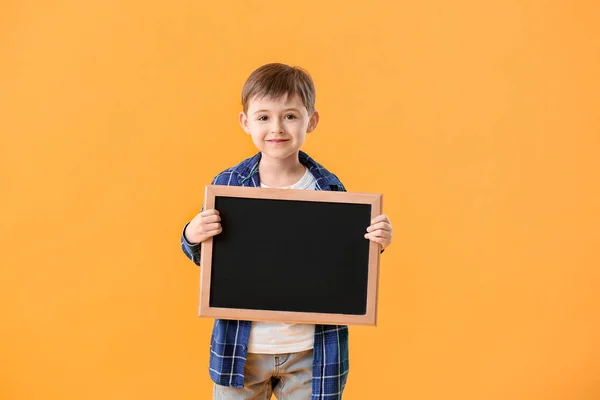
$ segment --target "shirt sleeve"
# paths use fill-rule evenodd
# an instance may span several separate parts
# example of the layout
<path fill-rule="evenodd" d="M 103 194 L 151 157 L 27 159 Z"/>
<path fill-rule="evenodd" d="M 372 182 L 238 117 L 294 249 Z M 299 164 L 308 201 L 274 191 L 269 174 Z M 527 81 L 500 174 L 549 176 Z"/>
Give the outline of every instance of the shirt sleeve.
<path fill-rule="evenodd" d="M 184 234 L 185 230 L 189 224 L 189 221 L 184 227 L 181 236 L 181 244 L 182 250 L 187 257 L 191 260 L 198 266 L 200 266 L 201 248 L 201 243 L 193 244 L 186 239 Z"/>

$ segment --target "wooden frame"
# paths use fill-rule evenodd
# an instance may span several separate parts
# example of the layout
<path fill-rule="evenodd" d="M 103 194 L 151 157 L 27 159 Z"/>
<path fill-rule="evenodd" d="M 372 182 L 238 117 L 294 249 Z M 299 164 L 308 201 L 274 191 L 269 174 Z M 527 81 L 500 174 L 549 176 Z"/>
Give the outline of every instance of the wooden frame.
<path fill-rule="evenodd" d="M 272 321 L 342 325 L 376 325 L 377 319 L 377 299 L 379 272 L 380 247 L 378 243 L 370 242 L 369 249 L 368 281 L 367 286 L 367 311 L 365 315 L 332 314 L 324 313 L 240 309 L 234 308 L 219 308 L 210 306 L 210 292 L 213 242 L 212 238 L 202 243 L 199 309 L 199 316 L 226 319 Z M 371 206 L 371 220 L 381 214 L 383 196 L 379 194 L 358 193 L 265 188 L 206 185 L 205 190 L 205 210 L 214 208 L 216 196 L 261 199 L 271 199 L 337 203 L 348 203 L 367 204 Z"/>

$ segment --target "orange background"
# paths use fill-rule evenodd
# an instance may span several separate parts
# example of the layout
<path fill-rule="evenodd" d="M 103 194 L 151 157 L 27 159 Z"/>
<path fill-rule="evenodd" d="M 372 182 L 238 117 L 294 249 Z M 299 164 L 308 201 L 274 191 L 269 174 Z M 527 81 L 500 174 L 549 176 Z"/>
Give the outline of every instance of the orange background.
<path fill-rule="evenodd" d="M 254 148 L 237 124 L 241 86 L 249 73 L 263 63 L 277 61 L 305 66 L 315 78 L 321 122 L 304 149 L 338 175 L 351 191 L 384 192 L 384 209 L 395 226 L 395 242 L 382 258 L 379 327 L 351 327 L 351 370 L 345 399 L 476 400 L 600 399 L 600 112 L 600 7 L 596 1 L 440 1 L 360 2 L 198 1 L 7 1 L 0 6 L 0 266 L 0 399 L 208 399 L 212 387 L 206 370 L 212 320 L 196 318 L 200 271 L 179 250 L 180 229 L 201 207 L 204 186 L 218 172 L 255 153 Z"/>

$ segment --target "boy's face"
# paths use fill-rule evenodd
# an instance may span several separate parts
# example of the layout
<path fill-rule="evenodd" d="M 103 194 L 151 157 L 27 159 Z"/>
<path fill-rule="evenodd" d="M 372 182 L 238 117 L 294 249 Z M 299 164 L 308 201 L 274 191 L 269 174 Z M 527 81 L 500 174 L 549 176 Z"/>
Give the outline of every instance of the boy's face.
<path fill-rule="evenodd" d="M 297 157 L 298 151 L 304 142 L 307 133 L 312 131 L 316 128 L 319 118 L 317 110 L 310 115 L 298 94 L 292 97 L 285 95 L 279 98 L 263 97 L 256 97 L 249 100 L 247 114 L 240 112 L 240 123 L 242 127 L 252 138 L 254 144 L 264 157 L 280 160 L 284 160 L 290 157 Z"/>

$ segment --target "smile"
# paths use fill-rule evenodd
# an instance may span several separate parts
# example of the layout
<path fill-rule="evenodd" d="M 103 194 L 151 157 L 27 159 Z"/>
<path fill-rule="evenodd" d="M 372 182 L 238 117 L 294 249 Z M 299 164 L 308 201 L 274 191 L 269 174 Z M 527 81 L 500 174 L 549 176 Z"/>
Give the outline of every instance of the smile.
<path fill-rule="evenodd" d="M 268 143 L 278 144 L 283 143 L 289 141 L 289 139 L 284 139 L 286 140 L 280 139 L 275 139 L 271 140 L 267 140 Z"/>

